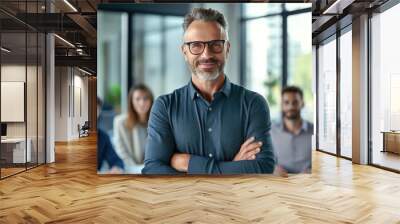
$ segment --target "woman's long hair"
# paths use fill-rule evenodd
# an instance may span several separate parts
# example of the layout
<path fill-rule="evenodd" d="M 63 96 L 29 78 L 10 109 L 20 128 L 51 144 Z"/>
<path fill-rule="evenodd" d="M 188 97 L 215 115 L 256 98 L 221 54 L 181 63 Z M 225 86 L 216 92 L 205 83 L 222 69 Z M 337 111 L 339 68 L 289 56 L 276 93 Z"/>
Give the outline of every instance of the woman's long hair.
<path fill-rule="evenodd" d="M 128 114 L 127 118 L 125 122 L 125 126 L 129 129 L 131 129 L 135 127 L 139 122 L 139 117 L 137 112 L 134 108 L 133 103 L 133 96 L 135 91 L 143 91 L 147 93 L 150 98 L 151 104 L 152 107 L 153 103 L 154 100 L 153 95 L 151 91 L 146 85 L 142 84 L 138 84 L 136 85 L 130 89 L 128 97 Z M 151 108 L 150 106 L 150 108 L 146 115 L 146 125 L 149 118 Z"/>

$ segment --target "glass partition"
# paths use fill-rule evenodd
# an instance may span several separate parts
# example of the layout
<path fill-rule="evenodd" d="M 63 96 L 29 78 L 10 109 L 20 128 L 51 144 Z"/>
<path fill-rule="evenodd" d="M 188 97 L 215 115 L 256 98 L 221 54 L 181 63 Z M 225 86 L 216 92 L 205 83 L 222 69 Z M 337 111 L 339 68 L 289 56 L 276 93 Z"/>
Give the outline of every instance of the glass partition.
<path fill-rule="evenodd" d="M 39 165 L 45 163 L 46 153 L 46 146 L 45 141 L 46 141 L 45 137 L 46 111 L 45 105 L 46 93 L 45 89 L 46 87 L 45 69 L 46 61 L 46 49 L 45 47 L 46 43 L 45 34 L 39 32 L 38 37 L 38 63 L 37 67 L 38 71 L 37 82 L 37 89 L 38 93 L 37 98 L 37 127 L 38 131 L 37 136 L 37 161 Z"/>
<path fill-rule="evenodd" d="M 1 107 L 0 105 L 2 130 L 1 149 L 2 167 L 1 173 L 3 178 L 4 177 L 26 170 L 26 162 L 31 162 L 31 152 L 26 137 L 26 106 L 25 102 L 26 96 L 26 83 L 27 67 L 26 63 L 27 57 L 27 38 L 25 32 L 2 32 L 1 37 L 1 46 L 3 50 L 1 50 Z"/>
<path fill-rule="evenodd" d="M 37 130 L 38 124 L 37 126 L 38 109 L 37 105 L 38 91 L 37 85 L 38 69 L 38 51 L 37 47 L 38 43 L 38 36 L 36 32 L 31 32 L 31 31 L 27 33 L 27 69 L 26 102 L 27 126 L 27 148 L 29 157 L 27 161 L 27 167 L 29 168 L 33 167 L 37 165 L 38 156 L 37 149 L 38 151 Z"/>
<path fill-rule="evenodd" d="M 1 179 L 37 166 L 39 164 L 45 163 L 45 63 L 46 57 L 45 46 L 46 42 L 44 34 L 29 25 L 1 12 L 0 13 L 0 39 L 1 55 L 0 59 L 1 103 L 0 107 L 1 115 L 0 174 Z M 44 1 L 25 2 L 20 1 L 14 9 L 21 13 L 44 13 L 43 5 Z M 15 6 L 14 2 L 1 2 L 0 6 Z"/>
<path fill-rule="evenodd" d="M 372 59 L 371 90 L 371 114 L 372 156 L 371 154 L 372 164 L 400 171 L 400 105 L 399 101 L 400 89 L 400 65 L 398 61 L 398 52 L 400 52 L 400 46 L 398 42 L 400 35 L 393 27 L 397 27 L 398 21 L 400 21 L 400 6 L 399 4 L 383 12 L 372 16 L 371 20 L 372 38 L 371 36 L 372 44 L 371 55 Z"/>
<path fill-rule="evenodd" d="M 318 69 L 318 95 L 319 93 L 318 102 L 318 108 L 319 106 L 318 114 L 319 124 L 318 131 L 319 129 L 318 138 L 318 147 L 319 149 L 327 152 L 336 154 L 336 135 L 337 131 L 336 124 L 336 98 L 337 94 L 336 87 L 336 40 L 334 36 L 326 42 L 319 46 L 318 51 L 318 58 L 319 62 Z"/>
<path fill-rule="evenodd" d="M 340 128 L 340 145 L 341 143 L 340 149 L 341 155 L 348 158 L 352 158 L 352 37 L 351 26 L 350 30 L 340 36 Z"/>

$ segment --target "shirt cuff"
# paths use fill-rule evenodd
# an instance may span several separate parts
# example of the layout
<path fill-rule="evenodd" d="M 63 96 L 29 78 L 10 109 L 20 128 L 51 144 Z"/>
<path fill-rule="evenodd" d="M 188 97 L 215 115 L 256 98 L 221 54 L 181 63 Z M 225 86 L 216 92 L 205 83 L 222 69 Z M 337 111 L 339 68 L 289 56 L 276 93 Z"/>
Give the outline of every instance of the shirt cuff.
<path fill-rule="evenodd" d="M 207 172 L 207 168 L 210 163 L 212 159 L 210 158 L 200 156 L 191 154 L 190 157 L 188 169 L 188 174 L 205 174 L 210 173 L 212 172 Z"/>

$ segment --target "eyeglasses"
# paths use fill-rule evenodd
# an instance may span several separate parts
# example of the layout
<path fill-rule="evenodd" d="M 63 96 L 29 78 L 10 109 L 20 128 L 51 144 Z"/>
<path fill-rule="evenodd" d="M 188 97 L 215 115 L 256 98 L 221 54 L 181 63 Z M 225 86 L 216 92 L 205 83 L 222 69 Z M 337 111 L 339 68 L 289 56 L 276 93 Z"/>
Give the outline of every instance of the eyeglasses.
<path fill-rule="evenodd" d="M 202 54 L 205 48 L 206 43 L 207 44 L 209 48 L 213 53 L 217 53 L 217 54 L 222 52 L 224 48 L 224 44 L 226 40 L 213 40 L 211 41 L 207 41 L 205 42 L 201 41 L 185 42 L 184 44 L 188 45 L 189 47 L 189 51 L 194 55 L 198 55 Z"/>

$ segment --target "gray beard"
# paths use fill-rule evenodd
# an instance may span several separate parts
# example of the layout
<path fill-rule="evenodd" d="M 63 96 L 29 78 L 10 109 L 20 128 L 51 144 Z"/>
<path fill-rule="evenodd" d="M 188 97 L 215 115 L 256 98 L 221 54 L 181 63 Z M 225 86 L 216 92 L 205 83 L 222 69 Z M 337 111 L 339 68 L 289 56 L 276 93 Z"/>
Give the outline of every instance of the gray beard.
<path fill-rule="evenodd" d="M 194 72 L 193 70 L 193 74 L 200 79 L 204 81 L 212 81 L 217 79 L 220 73 L 219 70 L 215 70 L 215 71 L 211 73 L 198 71 L 195 70 Z"/>
<path fill-rule="evenodd" d="M 198 70 L 194 67 L 190 66 L 192 65 L 188 63 L 188 65 L 192 73 L 193 74 L 201 80 L 206 81 L 211 81 L 216 80 L 223 71 L 224 64 L 222 64 L 219 68 L 212 72 L 203 72 Z"/>

